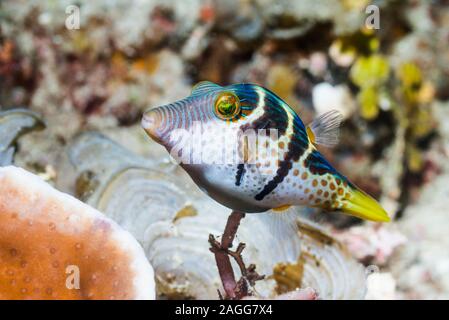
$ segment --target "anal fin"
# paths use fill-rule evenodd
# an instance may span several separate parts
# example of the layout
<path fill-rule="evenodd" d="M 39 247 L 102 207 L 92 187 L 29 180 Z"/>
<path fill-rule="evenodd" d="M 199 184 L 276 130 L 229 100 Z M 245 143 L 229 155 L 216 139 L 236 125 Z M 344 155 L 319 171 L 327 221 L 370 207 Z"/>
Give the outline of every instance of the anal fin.
<path fill-rule="evenodd" d="M 281 212 L 286 210 L 290 208 L 292 206 L 290 205 L 284 205 L 282 206 L 281 206 L 271 209 L 276 212 Z"/>

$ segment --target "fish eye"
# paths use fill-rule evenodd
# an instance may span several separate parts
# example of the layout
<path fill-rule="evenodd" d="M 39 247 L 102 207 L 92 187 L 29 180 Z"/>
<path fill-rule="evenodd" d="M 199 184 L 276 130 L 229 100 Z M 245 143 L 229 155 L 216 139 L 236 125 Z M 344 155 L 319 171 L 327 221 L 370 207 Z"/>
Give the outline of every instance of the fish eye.
<path fill-rule="evenodd" d="M 233 118 L 240 113 L 240 101 L 238 97 L 234 94 L 230 92 L 224 92 L 219 95 L 215 101 L 215 112 L 218 117 L 224 120 L 229 120 Z"/>

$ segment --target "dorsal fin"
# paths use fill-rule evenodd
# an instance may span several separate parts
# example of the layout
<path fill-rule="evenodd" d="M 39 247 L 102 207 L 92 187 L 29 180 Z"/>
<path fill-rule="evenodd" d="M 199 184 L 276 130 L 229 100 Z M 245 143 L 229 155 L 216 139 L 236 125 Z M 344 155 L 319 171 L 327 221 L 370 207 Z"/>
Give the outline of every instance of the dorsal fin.
<path fill-rule="evenodd" d="M 210 92 L 211 90 L 215 90 L 223 88 L 222 87 L 212 82 L 208 81 L 202 81 L 198 83 L 192 88 L 191 95 L 198 95 Z"/>
<path fill-rule="evenodd" d="M 307 126 L 307 133 L 311 142 L 317 144 L 329 147 L 335 146 L 338 142 L 339 138 L 339 127 L 343 118 L 341 113 L 336 110 L 331 110 L 321 115 L 314 120 L 311 124 Z"/>

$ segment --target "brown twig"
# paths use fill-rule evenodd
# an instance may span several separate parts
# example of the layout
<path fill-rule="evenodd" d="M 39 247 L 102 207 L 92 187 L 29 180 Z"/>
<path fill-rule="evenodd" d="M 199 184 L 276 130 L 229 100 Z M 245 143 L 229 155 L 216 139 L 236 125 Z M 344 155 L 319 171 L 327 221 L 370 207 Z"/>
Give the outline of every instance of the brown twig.
<path fill-rule="evenodd" d="M 225 298 L 235 299 L 236 296 L 234 291 L 236 287 L 236 283 L 231 263 L 226 250 L 223 250 L 220 244 L 214 239 L 213 235 L 209 235 L 209 242 L 211 245 L 210 251 L 214 253 L 216 262 L 221 280 L 225 291 Z"/>
<path fill-rule="evenodd" d="M 228 218 L 226 226 L 221 239 L 221 243 L 218 242 L 213 235 L 209 234 L 210 251 L 214 253 L 216 262 L 225 293 L 224 299 L 240 299 L 251 294 L 248 289 L 248 283 L 252 286 L 254 286 L 255 282 L 264 278 L 255 271 L 256 267 L 253 263 L 247 269 L 243 261 L 242 252 L 245 247 L 245 243 L 239 243 L 236 250 L 234 251 L 229 250 L 231 247 L 241 220 L 245 217 L 244 213 L 233 211 Z M 232 256 L 239 266 L 242 276 L 237 283 L 236 281 L 229 256 Z M 220 298 L 223 298 L 220 292 L 219 294 Z"/>

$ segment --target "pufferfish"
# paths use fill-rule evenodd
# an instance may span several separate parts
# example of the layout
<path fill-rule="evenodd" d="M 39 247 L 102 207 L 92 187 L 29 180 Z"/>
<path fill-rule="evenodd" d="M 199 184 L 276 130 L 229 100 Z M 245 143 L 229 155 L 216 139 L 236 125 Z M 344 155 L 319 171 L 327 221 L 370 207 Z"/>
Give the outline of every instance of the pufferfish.
<path fill-rule="evenodd" d="M 328 145 L 337 143 L 337 135 L 341 117 L 338 112 L 331 111 L 315 119 L 310 125 L 306 126 L 290 106 L 274 93 L 258 85 L 245 83 L 222 86 L 205 81 L 194 86 L 190 96 L 176 102 L 150 109 L 143 114 L 142 126 L 149 136 L 164 147 L 171 154 L 181 151 L 189 156 L 181 157 L 180 164 L 198 186 L 216 201 L 233 210 L 244 213 L 256 213 L 271 210 L 281 211 L 291 206 L 307 206 L 340 211 L 361 218 L 374 221 L 389 221 L 389 216 L 377 201 L 356 186 L 330 164 L 317 149 L 316 144 Z M 235 150 L 236 155 L 233 161 L 222 161 L 232 157 L 227 154 L 229 150 Z M 198 148 L 191 148 L 194 143 Z M 244 134 L 251 131 L 252 135 Z"/>

